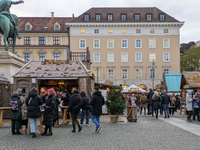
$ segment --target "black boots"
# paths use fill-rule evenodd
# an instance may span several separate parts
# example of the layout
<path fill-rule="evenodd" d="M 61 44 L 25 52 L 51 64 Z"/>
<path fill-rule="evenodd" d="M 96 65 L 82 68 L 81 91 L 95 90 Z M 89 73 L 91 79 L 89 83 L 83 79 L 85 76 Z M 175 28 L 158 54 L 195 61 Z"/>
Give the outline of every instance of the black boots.
<path fill-rule="evenodd" d="M 34 133 L 32 133 L 32 138 L 36 138 L 36 134 Z"/>
<path fill-rule="evenodd" d="M 53 135 L 52 131 L 52 127 L 50 125 L 49 128 L 49 133 L 45 135 L 48 136 L 52 136 Z"/>
<path fill-rule="evenodd" d="M 48 128 L 49 127 L 45 126 L 45 131 L 40 135 L 45 136 L 47 134 L 47 130 Z"/>

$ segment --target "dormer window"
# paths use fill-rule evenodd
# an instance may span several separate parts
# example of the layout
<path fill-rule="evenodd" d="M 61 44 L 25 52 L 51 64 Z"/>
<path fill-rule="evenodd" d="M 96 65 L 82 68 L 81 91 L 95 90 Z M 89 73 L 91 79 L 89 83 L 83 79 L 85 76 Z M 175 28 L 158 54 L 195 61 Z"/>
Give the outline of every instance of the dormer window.
<path fill-rule="evenodd" d="M 31 26 L 30 25 L 26 25 L 26 30 L 29 31 L 31 30 Z"/>
<path fill-rule="evenodd" d="M 107 15 L 108 21 L 113 21 L 113 15 L 112 14 L 109 14 Z"/>
<path fill-rule="evenodd" d="M 95 17 L 96 22 L 97 21 L 101 21 L 101 14 L 96 14 Z"/>
<path fill-rule="evenodd" d="M 55 30 L 59 31 L 60 30 L 60 26 L 59 25 L 55 25 Z"/>
<path fill-rule="evenodd" d="M 127 15 L 125 14 L 121 14 L 121 21 L 127 21 Z"/>
<path fill-rule="evenodd" d="M 146 17 L 147 22 L 148 21 L 152 21 L 152 14 L 147 14 Z"/>
<path fill-rule="evenodd" d="M 165 21 L 165 14 L 159 14 L 159 20 L 161 21 Z"/>
<path fill-rule="evenodd" d="M 85 14 L 84 17 L 84 21 L 86 21 L 86 22 L 90 20 L 90 18 L 89 14 Z"/>
<path fill-rule="evenodd" d="M 134 17 L 135 22 L 136 21 L 140 21 L 140 14 L 135 14 Z"/>

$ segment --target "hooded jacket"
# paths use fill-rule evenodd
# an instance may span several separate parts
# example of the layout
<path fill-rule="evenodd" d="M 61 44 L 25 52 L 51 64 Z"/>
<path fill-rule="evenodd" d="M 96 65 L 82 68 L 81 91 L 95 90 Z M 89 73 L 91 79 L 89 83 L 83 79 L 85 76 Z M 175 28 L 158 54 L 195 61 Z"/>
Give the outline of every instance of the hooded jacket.
<path fill-rule="evenodd" d="M 74 90 L 73 94 L 70 101 L 69 106 L 67 111 L 68 113 L 71 112 L 71 114 L 78 114 L 80 110 L 81 106 L 81 98 L 78 91 L 76 90 Z"/>
<path fill-rule="evenodd" d="M 64 90 L 62 91 L 66 93 L 66 97 L 64 99 L 62 96 L 61 100 L 63 101 L 63 105 L 65 106 L 69 106 L 70 100 L 71 98 L 69 94 L 68 90 Z"/>
<path fill-rule="evenodd" d="M 82 105 L 81 103 L 81 107 L 83 110 L 87 110 L 90 109 L 90 103 L 89 99 L 86 95 L 85 92 L 81 92 L 80 95 L 82 99 L 81 101 Z"/>
<path fill-rule="evenodd" d="M 95 91 L 93 94 L 91 99 L 90 106 L 92 106 L 92 115 L 99 116 L 102 114 L 102 106 L 103 106 L 105 102 L 104 98 L 101 93 L 101 91 L 97 90 L 99 91 Z"/>
<path fill-rule="evenodd" d="M 159 95 L 155 93 L 152 97 L 153 103 L 153 110 L 155 110 L 159 109 L 159 103 L 160 99 Z"/>
<path fill-rule="evenodd" d="M 40 108 L 39 106 L 43 104 L 43 101 L 42 100 L 35 91 L 30 91 L 28 97 L 26 98 L 27 114 L 27 118 L 37 118 L 41 117 L 41 113 Z"/>
<path fill-rule="evenodd" d="M 18 103 L 18 110 L 16 111 L 12 111 L 11 109 L 10 114 L 10 119 L 13 120 L 21 120 L 22 118 L 22 114 L 21 107 L 23 103 L 22 103 L 18 94 L 18 93 L 15 92 L 12 96 L 11 99 L 12 101 L 16 101 L 17 99 Z"/>

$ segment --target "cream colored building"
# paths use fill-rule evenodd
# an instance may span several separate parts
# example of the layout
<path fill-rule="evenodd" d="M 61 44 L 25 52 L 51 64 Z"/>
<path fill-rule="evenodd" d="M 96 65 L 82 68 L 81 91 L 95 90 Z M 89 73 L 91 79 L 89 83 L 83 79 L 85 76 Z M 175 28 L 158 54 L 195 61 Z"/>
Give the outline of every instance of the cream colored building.
<path fill-rule="evenodd" d="M 180 49 L 179 47 L 180 29 L 184 23 L 177 20 L 155 7 L 151 8 L 92 8 L 70 22 L 66 22 L 66 26 L 70 28 L 70 50 L 73 52 L 85 52 L 86 48 L 89 47 L 92 63 L 91 72 L 95 74 L 96 82 L 105 83 L 106 79 L 113 81 L 115 85 L 125 85 L 130 86 L 132 83 L 145 89 L 153 88 L 153 80 L 154 78 L 154 88 L 159 85 L 162 78 L 163 72 L 168 73 L 180 73 Z M 153 59 L 155 62 L 155 69 L 152 69 L 152 65 Z"/>
<path fill-rule="evenodd" d="M 68 29 L 65 25 L 66 22 L 73 20 L 73 17 L 70 18 L 66 17 L 61 18 L 59 17 L 54 17 L 54 13 L 52 12 L 50 17 L 20 17 L 19 25 L 18 26 L 20 35 L 22 36 L 22 39 L 17 39 L 16 44 L 16 54 L 26 58 L 26 63 L 30 60 L 41 60 L 47 59 L 62 60 L 66 60 L 67 58 L 67 49 L 69 46 Z M 0 51 L 4 51 L 5 49 L 4 48 L 3 37 L 1 34 L 0 45 L 1 43 L 0 50 Z M 8 50 L 12 52 L 12 40 L 10 40 L 11 44 Z"/>

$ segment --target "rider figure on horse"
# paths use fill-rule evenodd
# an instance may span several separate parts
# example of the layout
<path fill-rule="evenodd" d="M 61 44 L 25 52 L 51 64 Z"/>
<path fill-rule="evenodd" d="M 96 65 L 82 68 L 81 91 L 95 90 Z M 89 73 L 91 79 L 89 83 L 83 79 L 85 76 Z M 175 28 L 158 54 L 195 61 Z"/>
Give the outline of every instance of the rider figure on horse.
<path fill-rule="evenodd" d="M 10 12 L 10 8 L 12 4 L 18 4 L 23 3 L 25 2 L 21 0 L 19 1 L 14 2 L 12 1 L 7 0 L 3 0 L 1 1 L 0 2 L 0 14 L 4 15 L 9 18 L 14 27 L 14 29 L 16 33 L 16 37 L 19 39 L 21 39 L 21 36 L 19 34 L 18 28 L 15 21 L 11 15 Z"/>

